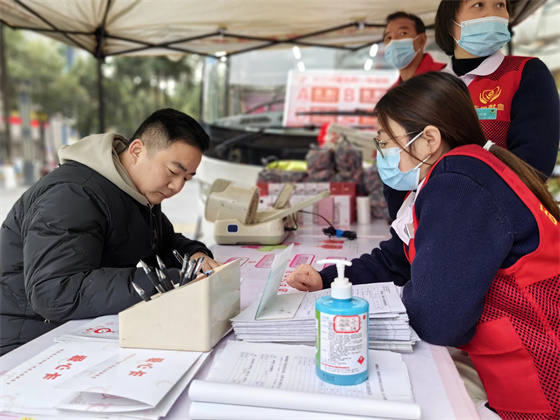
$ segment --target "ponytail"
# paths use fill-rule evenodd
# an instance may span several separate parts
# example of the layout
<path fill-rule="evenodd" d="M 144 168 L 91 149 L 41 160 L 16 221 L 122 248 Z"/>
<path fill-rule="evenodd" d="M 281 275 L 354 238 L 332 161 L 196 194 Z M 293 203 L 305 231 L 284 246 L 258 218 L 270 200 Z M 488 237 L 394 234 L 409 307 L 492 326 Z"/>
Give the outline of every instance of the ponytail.
<path fill-rule="evenodd" d="M 560 221 L 560 209 L 559 204 L 554 198 L 543 181 L 544 176 L 538 171 L 509 151 L 498 146 L 493 146 L 488 149 L 492 154 L 512 170 L 531 191 L 538 199 L 548 211 L 556 220 Z"/>

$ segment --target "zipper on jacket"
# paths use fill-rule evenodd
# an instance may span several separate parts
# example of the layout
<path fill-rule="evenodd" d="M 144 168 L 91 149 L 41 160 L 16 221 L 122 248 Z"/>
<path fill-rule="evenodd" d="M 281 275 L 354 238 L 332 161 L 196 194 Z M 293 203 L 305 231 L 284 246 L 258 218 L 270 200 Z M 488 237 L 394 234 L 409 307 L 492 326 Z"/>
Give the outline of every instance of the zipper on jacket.
<path fill-rule="evenodd" d="M 157 246 L 157 230 L 155 229 L 154 222 L 155 216 L 152 212 L 153 206 L 152 204 L 148 204 L 149 209 L 150 229 L 152 231 L 151 246 L 152 250 L 155 250 Z"/>

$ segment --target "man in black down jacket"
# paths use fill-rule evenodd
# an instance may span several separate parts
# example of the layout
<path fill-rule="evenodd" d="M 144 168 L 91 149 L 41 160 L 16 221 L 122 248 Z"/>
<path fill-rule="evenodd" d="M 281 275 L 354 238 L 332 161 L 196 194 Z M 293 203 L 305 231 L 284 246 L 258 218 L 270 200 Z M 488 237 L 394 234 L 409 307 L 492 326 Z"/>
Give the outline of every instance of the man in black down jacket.
<path fill-rule="evenodd" d="M 170 222 L 162 212 L 160 202 L 176 194 L 194 174 L 209 143 L 208 135 L 194 119 L 176 110 L 158 110 L 144 121 L 130 141 L 112 133 L 88 136 L 71 146 L 64 146 L 58 153 L 62 165 L 30 187 L 14 205 L 0 229 L 0 354 L 4 354 L 69 320 L 95 317 L 119 312 L 142 300 L 132 287 L 132 280 L 150 294 L 156 292 L 143 270 L 135 267 L 141 258 L 150 266 L 157 266 L 156 255 L 160 256 L 174 278 L 178 279 L 178 264 L 172 254 L 173 248 L 194 258 L 205 256 L 205 270 L 219 265 L 203 243 L 189 239 L 174 231 Z"/>

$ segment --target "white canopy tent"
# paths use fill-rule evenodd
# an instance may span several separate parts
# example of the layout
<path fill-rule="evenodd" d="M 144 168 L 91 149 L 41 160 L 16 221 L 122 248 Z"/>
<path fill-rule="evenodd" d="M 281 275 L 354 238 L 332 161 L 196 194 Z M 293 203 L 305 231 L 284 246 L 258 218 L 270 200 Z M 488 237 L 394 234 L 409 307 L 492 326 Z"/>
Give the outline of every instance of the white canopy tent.
<path fill-rule="evenodd" d="M 115 55 L 142 53 L 147 54 L 191 53 L 206 55 L 219 53 L 228 55 L 285 44 L 313 45 L 357 49 L 381 40 L 386 16 L 400 9 L 418 15 L 429 28 L 433 23 L 439 0 L 246 0 L 0 0 L 0 20 L 12 28 L 33 30 L 88 51 L 99 58 Z M 546 0 L 513 0 L 514 12 L 511 18 L 512 25 L 517 24 L 546 2 Z"/>
<path fill-rule="evenodd" d="M 191 53 L 210 56 L 234 55 L 257 49 L 296 45 L 325 47 L 356 50 L 381 41 L 386 16 L 400 9 L 417 15 L 432 29 L 439 0 L 181 0 L 0 0 L 0 21 L 12 28 L 31 30 L 85 50 L 98 58 L 100 113 L 100 130 L 104 128 L 101 70 L 103 59 L 108 56 L 140 54 L 151 55 L 167 55 Z M 514 10 L 510 19 L 512 26 L 520 22 L 544 4 L 547 0 L 512 0 Z"/>

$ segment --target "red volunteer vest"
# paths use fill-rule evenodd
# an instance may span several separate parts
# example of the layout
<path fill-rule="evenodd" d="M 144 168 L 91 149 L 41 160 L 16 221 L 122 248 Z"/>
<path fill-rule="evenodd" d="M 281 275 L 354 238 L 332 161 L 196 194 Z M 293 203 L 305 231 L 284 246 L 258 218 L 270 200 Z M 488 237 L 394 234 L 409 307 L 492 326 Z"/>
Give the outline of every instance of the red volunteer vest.
<path fill-rule="evenodd" d="M 490 406 L 496 410 L 502 419 L 516 419 L 547 420 L 560 419 L 560 225 L 531 192 L 528 188 L 504 163 L 478 146 L 471 145 L 457 148 L 446 154 L 470 156 L 483 161 L 496 171 L 520 198 L 532 213 L 538 224 L 540 243 L 535 251 L 522 257 L 511 267 L 499 270 L 485 298 L 483 312 L 477 323 L 474 338 L 461 349 L 468 352 L 486 390 Z M 411 264 L 415 256 L 414 239 L 411 239 L 407 256 Z M 413 210 L 415 231 L 419 223 Z M 425 182 L 429 181 L 430 171 Z"/>
<path fill-rule="evenodd" d="M 439 71 L 443 69 L 446 65 L 445 63 L 435 62 L 430 54 L 425 53 L 423 58 L 415 72 L 414 77 L 424 73 L 431 71 Z M 391 88 L 398 86 L 403 82 L 400 75 L 398 79 Z"/>
<path fill-rule="evenodd" d="M 511 105 L 513 97 L 519 86 L 524 66 L 533 57 L 506 56 L 503 61 L 493 74 L 485 76 L 477 76 L 468 86 L 471 96 L 473 102 L 478 114 L 480 123 L 487 139 L 491 140 L 499 146 L 507 149 L 507 136 L 511 121 Z"/>

